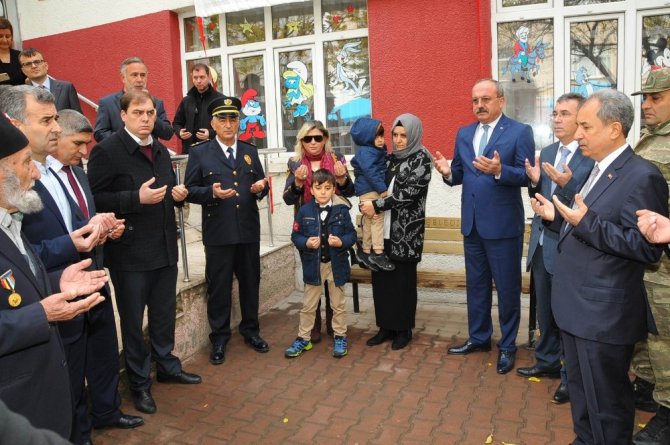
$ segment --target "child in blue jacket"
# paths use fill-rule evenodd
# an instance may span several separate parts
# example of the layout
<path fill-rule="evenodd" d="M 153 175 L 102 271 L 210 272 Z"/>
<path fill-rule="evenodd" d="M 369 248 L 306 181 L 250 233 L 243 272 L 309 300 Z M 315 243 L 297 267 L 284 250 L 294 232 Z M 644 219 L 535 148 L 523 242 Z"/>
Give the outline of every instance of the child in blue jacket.
<path fill-rule="evenodd" d="M 295 219 L 291 237 L 292 241 L 299 251 L 302 264 L 304 285 L 304 300 L 301 312 L 298 337 L 285 352 L 285 356 L 289 358 L 296 357 L 313 348 L 310 336 L 315 320 L 315 313 L 320 298 L 324 279 L 328 282 L 331 307 L 333 311 L 332 325 L 334 333 L 333 356 L 337 358 L 345 356 L 348 352 L 346 335 L 345 304 L 344 286 L 349 279 L 351 271 L 349 260 L 348 249 L 355 244 L 357 236 L 349 212 L 350 205 L 346 200 L 335 194 L 336 180 L 333 174 L 326 169 L 320 169 L 313 173 L 311 192 L 314 198 L 308 203 L 300 207 Z"/>
<path fill-rule="evenodd" d="M 355 190 L 360 202 L 370 201 L 385 197 L 387 193 L 387 185 L 385 181 L 387 168 L 386 161 L 387 150 L 384 141 L 384 129 L 380 120 L 368 118 L 359 118 L 354 123 L 350 131 L 353 140 L 357 147 L 355 156 L 351 161 L 355 176 Z M 390 262 L 384 251 L 384 220 L 383 213 L 374 218 L 362 217 L 361 221 L 362 235 L 362 247 L 357 250 L 356 255 L 359 262 L 365 267 L 375 271 L 379 270 L 390 271 L 395 269 L 394 265 Z"/>

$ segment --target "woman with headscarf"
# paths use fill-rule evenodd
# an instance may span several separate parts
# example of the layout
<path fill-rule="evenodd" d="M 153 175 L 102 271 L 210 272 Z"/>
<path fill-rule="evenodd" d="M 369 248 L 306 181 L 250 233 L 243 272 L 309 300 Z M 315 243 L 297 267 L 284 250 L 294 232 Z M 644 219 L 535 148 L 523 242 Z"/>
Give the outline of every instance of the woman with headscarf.
<path fill-rule="evenodd" d="M 293 205 L 296 215 L 300 206 L 311 201 L 312 197 L 311 192 L 312 176 L 313 172 L 323 168 L 333 173 L 336 179 L 336 194 L 345 197 L 351 197 L 355 194 L 354 184 L 347 173 L 345 156 L 333 151 L 329 137 L 329 132 L 320 120 L 304 123 L 298 132 L 294 149 L 295 155 L 289 159 L 287 177 L 283 198 L 284 202 L 288 205 Z M 318 343 L 321 339 L 321 301 L 317 309 L 314 327 L 311 334 L 311 343 Z M 327 333 L 332 336 L 332 311 L 327 292 L 327 287 L 324 282 L 326 297 L 326 317 Z"/>
<path fill-rule="evenodd" d="M 386 179 L 389 185 L 387 197 L 361 203 L 359 207 L 365 217 L 373 217 L 378 213 L 385 212 L 385 252 L 395 266 L 395 270 L 391 272 L 380 271 L 372 273 L 372 283 L 376 322 L 379 329 L 378 333 L 367 341 L 368 346 L 378 345 L 387 340 L 392 340 L 392 350 L 403 349 L 412 338 L 412 329 L 415 325 L 415 319 L 417 300 L 417 266 L 421 259 L 424 239 L 426 198 L 432 170 L 432 156 L 422 144 L 423 129 L 420 119 L 411 114 L 402 114 L 396 118 L 392 126 L 393 153 L 389 156 Z"/>

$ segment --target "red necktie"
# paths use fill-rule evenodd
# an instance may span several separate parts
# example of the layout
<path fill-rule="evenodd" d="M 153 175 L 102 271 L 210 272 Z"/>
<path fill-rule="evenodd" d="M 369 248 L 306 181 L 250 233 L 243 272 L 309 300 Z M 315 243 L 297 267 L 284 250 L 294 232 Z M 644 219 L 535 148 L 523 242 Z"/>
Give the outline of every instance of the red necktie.
<path fill-rule="evenodd" d="M 74 176 L 70 166 L 63 166 L 62 169 L 66 174 L 69 182 L 73 190 L 77 200 L 78 204 L 84 215 L 85 219 L 89 220 L 89 214 L 85 199 Z"/>
<path fill-rule="evenodd" d="M 150 144 L 151 145 L 140 146 L 140 147 L 147 158 L 152 162 L 153 162 L 153 158 L 152 145 Z"/>

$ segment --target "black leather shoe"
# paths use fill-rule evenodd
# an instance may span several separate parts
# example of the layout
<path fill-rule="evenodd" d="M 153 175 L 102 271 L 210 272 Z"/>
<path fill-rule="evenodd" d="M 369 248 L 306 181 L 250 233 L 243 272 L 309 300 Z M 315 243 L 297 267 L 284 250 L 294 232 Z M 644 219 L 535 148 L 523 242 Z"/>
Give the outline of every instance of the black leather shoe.
<path fill-rule="evenodd" d="M 635 408 L 647 412 L 657 412 L 659 404 L 653 399 L 653 392 L 655 387 L 654 383 L 649 382 L 637 376 L 633 382 L 633 386 L 635 401 Z"/>
<path fill-rule="evenodd" d="M 137 391 L 133 390 L 131 392 L 134 405 L 137 410 L 148 414 L 152 414 L 156 412 L 157 408 L 154 400 L 149 390 L 141 390 Z"/>
<path fill-rule="evenodd" d="M 144 424 L 144 421 L 142 417 L 138 416 L 129 415 L 121 413 L 120 417 L 117 420 L 107 424 L 95 425 L 94 428 L 96 429 L 111 428 L 126 429 L 130 429 L 138 427 Z"/>
<path fill-rule="evenodd" d="M 497 365 L 497 373 L 501 374 L 505 374 L 512 370 L 514 366 L 515 358 L 515 351 L 500 351 L 498 356 Z"/>
<path fill-rule="evenodd" d="M 521 376 L 526 378 L 533 377 L 541 377 L 556 378 L 560 378 L 560 368 L 550 369 L 540 368 L 536 366 L 531 367 L 521 367 L 516 369 L 516 373 Z"/>
<path fill-rule="evenodd" d="M 262 353 L 267 353 L 270 349 L 268 343 L 259 336 L 248 337 L 250 338 L 245 338 L 245 343 L 249 345 L 256 351 Z"/>
<path fill-rule="evenodd" d="M 567 384 L 561 383 L 556 390 L 552 398 L 552 403 L 559 404 L 563 404 L 569 401 L 569 394 Z"/>
<path fill-rule="evenodd" d="M 375 346 L 381 344 L 386 341 L 394 339 L 394 332 L 383 328 L 380 328 L 377 334 L 366 341 L 367 346 Z"/>
<path fill-rule="evenodd" d="M 158 373 L 157 374 L 156 378 L 158 382 L 165 383 L 191 384 L 198 384 L 202 382 L 201 376 L 183 371 L 181 373 L 174 375 Z"/>
<path fill-rule="evenodd" d="M 214 344 L 212 348 L 212 352 L 211 352 L 209 360 L 211 364 L 215 365 L 219 365 L 225 362 L 225 346 L 221 344 Z"/>
<path fill-rule="evenodd" d="M 402 331 L 396 331 L 396 335 L 392 342 L 392 347 L 391 345 L 392 350 L 397 350 L 405 348 L 411 340 L 411 330 L 404 330 Z"/>
<path fill-rule="evenodd" d="M 633 436 L 633 445 L 665 445 L 670 443 L 670 409 L 660 405 L 655 416 L 650 419 L 646 426 Z"/>
<path fill-rule="evenodd" d="M 450 347 L 447 352 L 453 355 L 465 355 L 474 352 L 487 352 L 491 350 L 490 344 L 475 344 L 469 341 L 461 345 Z"/>

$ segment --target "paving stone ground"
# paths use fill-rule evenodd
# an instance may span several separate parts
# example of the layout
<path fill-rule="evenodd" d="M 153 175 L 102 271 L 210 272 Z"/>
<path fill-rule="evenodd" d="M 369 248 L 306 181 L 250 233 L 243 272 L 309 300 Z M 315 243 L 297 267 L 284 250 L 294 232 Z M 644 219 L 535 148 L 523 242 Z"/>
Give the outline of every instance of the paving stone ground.
<path fill-rule="evenodd" d="M 391 351 L 390 343 L 368 348 L 364 342 L 376 332 L 372 302 L 368 296 L 361 299 L 361 314 L 349 314 L 349 355 L 341 359 L 332 358 L 332 340 L 324 334 L 324 340 L 297 359 L 285 359 L 283 353 L 296 336 L 302 292 L 295 292 L 279 305 L 261 316 L 261 335 L 271 344 L 271 351 L 265 354 L 255 353 L 236 333 L 228 345 L 225 363 L 219 366 L 209 365 L 207 348 L 184 363 L 185 370 L 202 374 L 203 384 L 188 386 L 155 383 L 152 390 L 159 411 L 153 415 L 145 415 L 146 425 L 134 430 L 107 430 L 94 433 L 93 439 L 96 445 L 127 444 L 333 444 L 396 444 L 419 445 L 483 444 L 491 433 L 495 444 L 538 445 L 568 444 L 574 439 L 569 406 L 549 403 L 558 381 L 549 379 L 532 382 L 511 373 L 500 377 L 495 370 L 497 351 L 459 356 L 446 356 L 447 345 L 465 340 L 467 333 L 466 305 L 420 299 L 413 341 L 405 350 Z M 533 364 L 533 353 L 520 346 L 517 356 L 517 367 Z M 125 390 L 122 410 L 137 415 Z M 638 423 L 648 421 L 650 415 L 638 413 Z M 528 337 L 520 331 L 519 342 Z"/>

